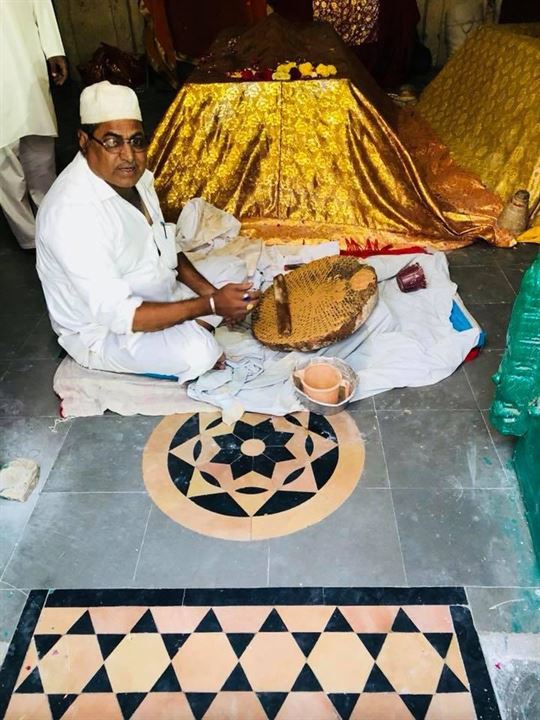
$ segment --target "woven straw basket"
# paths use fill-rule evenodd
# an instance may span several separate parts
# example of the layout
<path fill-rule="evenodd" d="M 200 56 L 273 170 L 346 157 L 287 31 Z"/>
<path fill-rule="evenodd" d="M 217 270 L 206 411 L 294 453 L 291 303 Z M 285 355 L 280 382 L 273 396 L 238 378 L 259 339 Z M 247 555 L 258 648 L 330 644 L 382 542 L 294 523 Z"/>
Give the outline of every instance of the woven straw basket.
<path fill-rule="evenodd" d="M 354 257 L 326 257 L 310 263 L 286 274 L 286 281 L 292 325 L 292 333 L 286 337 L 278 333 L 276 305 L 272 286 L 264 293 L 253 317 L 253 334 L 261 343 L 274 349 L 286 351 L 291 350 L 310 351 L 325 347 L 346 338 L 359 328 L 370 315 L 377 301 L 377 277 L 373 268 Z"/>

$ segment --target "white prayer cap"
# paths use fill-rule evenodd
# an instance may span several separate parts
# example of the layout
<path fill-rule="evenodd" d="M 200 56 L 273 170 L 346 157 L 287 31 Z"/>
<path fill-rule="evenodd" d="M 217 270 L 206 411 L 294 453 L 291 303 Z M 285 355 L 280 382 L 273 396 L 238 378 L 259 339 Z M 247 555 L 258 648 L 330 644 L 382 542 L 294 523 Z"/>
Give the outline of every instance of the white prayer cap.
<path fill-rule="evenodd" d="M 80 117 L 82 125 L 97 124 L 113 120 L 130 119 L 143 121 L 137 96 L 133 90 L 126 86 L 112 84 L 108 81 L 102 81 L 86 87 L 82 92 L 80 98 Z"/>

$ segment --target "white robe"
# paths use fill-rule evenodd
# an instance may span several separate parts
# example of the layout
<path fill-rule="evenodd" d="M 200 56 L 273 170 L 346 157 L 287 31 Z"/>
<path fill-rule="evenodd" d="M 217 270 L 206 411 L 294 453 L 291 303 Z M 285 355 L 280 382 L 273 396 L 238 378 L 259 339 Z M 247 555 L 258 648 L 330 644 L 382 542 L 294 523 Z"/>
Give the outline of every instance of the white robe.
<path fill-rule="evenodd" d="M 0 148 L 7 146 L 28 135 L 57 136 L 57 125 L 50 91 L 46 60 L 51 57 L 65 55 L 51 0 L 0 0 Z"/>
<path fill-rule="evenodd" d="M 133 320 L 136 310 L 144 301 L 171 302 L 192 298 L 195 294 L 176 280 L 177 250 L 173 226 L 165 224 L 154 187 L 152 172 L 146 171 L 136 185 L 152 221 L 151 226 L 143 215 L 90 170 L 84 157 L 79 153 L 57 179 L 39 208 L 36 233 L 37 269 L 43 288 L 53 328 L 58 335 L 60 345 L 80 364 L 88 368 L 125 373 L 150 373 L 175 376 L 182 382 L 195 378 L 212 368 L 223 352 L 213 335 L 194 321 L 188 321 L 158 332 L 132 332 Z M 215 260 L 209 259 L 199 264 L 198 269 L 216 287 L 246 279 L 246 263 L 233 257 L 220 257 Z M 202 318 L 215 328 L 222 320 L 214 315 Z"/>

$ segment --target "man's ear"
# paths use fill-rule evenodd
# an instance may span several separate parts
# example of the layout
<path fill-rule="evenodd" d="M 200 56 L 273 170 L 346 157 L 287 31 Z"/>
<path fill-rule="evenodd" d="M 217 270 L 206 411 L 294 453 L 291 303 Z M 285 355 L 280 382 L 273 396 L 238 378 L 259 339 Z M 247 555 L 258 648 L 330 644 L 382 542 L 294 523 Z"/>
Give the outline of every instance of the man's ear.
<path fill-rule="evenodd" d="M 86 155 L 87 148 L 89 141 L 89 136 L 81 129 L 77 130 L 78 141 L 79 147 L 82 154 Z"/>

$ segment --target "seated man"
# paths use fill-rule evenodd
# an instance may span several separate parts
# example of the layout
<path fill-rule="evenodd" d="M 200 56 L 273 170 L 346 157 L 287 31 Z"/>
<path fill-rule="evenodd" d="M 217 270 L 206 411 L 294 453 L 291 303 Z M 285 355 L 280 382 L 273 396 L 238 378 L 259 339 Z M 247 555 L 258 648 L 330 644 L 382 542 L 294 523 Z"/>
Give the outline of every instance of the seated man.
<path fill-rule="evenodd" d="M 104 81 L 86 88 L 81 95 L 80 152 L 58 178 L 45 198 L 38 213 L 36 238 L 37 266 L 53 327 L 61 345 L 81 365 L 93 369 L 131 373 L 152 373 L 177 376 L 181 382 L 195 378 L 223 362 L 222 350 L 211 332 L 224 318 L 229 321 L 242 320 L 258 302 L 258 293 L 252 291 L 249 283 L 224 283 L 245 278 L 244 264 L 233 258 L 220 258 L 219 264 L 210 258 L 200 264 L 202 275 L 181 252 L 177 256 L 173 227 L 165 225 L 153 184 L 153 176 L 146 168 L 146 142 L 137 96 L 131 89 Z"/>

